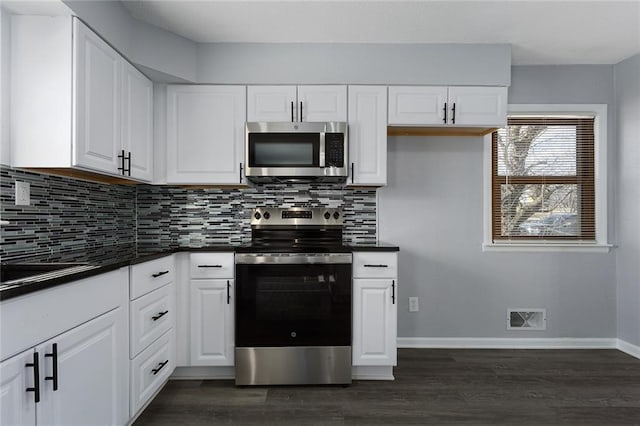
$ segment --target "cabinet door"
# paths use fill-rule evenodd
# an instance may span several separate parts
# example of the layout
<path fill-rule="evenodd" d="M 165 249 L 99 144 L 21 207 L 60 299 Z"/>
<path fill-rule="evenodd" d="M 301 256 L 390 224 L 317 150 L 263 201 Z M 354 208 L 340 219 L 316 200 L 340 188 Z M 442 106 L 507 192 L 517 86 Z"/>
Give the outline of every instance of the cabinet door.
<path fill-rule="evenodd" d="M 27 392 L 26 389 L 34 386 L 34 369 L 31 367 L 26 367 L 26 364 L 33 363 L 35 350 L 31 349 L 6 360 L 0 363 L 0 424 L 7 426 L 24 426 L 35 425 L 36 419 L 36 406 L 34 392 Z"/>
<path fill-rule="evenodd" d="M 43 377 L 54 377 L 53 363 L 56 357 L 46 357 L 45 354 L 52 354 L 56 343 L 57 361 L 57 390 L 53 389 L 54 380 L 42 380 L 42 399 L 37 408 L 38 425 L 110 425 L 125 424 L 128 419 L 128 358 L 125 310 L 121 307 L 104 314 L 57 337 L 41 345 L 37 349 L 41 356 L 41 373 Z"/>
<path fill-rule="evenodd" d="M 447 87 L 429 86 L 389 86 L 389 125 L 444 125 L 445 121 L 444 108 L 447 101 Z"/>
<path fill-rule="evenodd" d="M 500 127 L 506 125 L 507 117 L 507 87 L 449 87 L 449 123 L 462 126 L 490 126 Z"/>
<path fill-rule="evenodd" d="M 121 141 L 121 59 L 119 54 L 81 22 L 77 19 L 73 19 L 74 36 L 73 49 L 74 77 L 73 88 L 75 100 L 72 119 L 74 120 L 73 147 L 73 165 L 113 174 L 119 174 L 118 168 L 120 163 L 118 157 Z"/>
<path fill-rule="evenodd" d="M 252 122 L 286 122 L 297 121 L 296 86 L 248 86 L 247 91 L 247 121 Z"/>
<path fill-rule="evenodd" d="M 353 342 L 353 366 L 381 366 L 397 364 L 396 344 L 397 328 L 396 280 L 388 279 L 354 279 Z"/>
<path fill-rule="evenodd" d="M 167 183 L 188 184 L 233 184 L 244 183 L 244 178 L 241 174 L 241 165 L 243 161 L 245 116 L 246 112 L 246 91 L 244 86 L 175 85 L 167 87 Z"/>
<path fill-rule="evenodd" d="M 311 122 L 328 122 L 332 121 L 347 122 L 347 86 L 318 85 L 312 86 L 298 86 L 298 121 Z"/>
<path fill-rule="evenodd" d="M 122 77 L 123 81 L 122 100 L 122 148 L 130 157 L 130 177 L 140 180 L 150 182 L 153 178 L 153 85 L 151 81 L 125 60 L 122 60 Z"/>
<path fill-rule="evenodd" d="M 353 165 L 350 171 L 354 172 L 348 179 L 349 184 L 364 185 L 386 185 L 387 157 L 387 88 L 383 86 L 349 86 L 349 159 Z"/>
<path fill-rule="evenodd" d="M 191 288 L 190 302 L 191 320 L 191 366 L 234 366 L 234 302 L 233 297 L 234 291 L 233 280 L 192 280 L 190 284 Z"/>

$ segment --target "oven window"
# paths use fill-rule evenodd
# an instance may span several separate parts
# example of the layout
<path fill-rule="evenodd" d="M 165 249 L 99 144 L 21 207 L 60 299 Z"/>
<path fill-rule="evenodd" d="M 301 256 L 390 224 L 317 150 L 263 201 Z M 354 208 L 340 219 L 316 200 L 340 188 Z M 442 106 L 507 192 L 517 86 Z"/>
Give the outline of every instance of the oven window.
<path fill-rule="evenodd" d="M 264 265 L 242 265 L 236 266 L 236 346 L 246 347 L 293 346 L 351 346 L 351 264 L 297 265 Z"/>
<path fill-rule="evenodd" d="M 319 158 L 320 136 L 318 133 L 254 133 L 249 135 L 249 167 L 319 167 Z"/>

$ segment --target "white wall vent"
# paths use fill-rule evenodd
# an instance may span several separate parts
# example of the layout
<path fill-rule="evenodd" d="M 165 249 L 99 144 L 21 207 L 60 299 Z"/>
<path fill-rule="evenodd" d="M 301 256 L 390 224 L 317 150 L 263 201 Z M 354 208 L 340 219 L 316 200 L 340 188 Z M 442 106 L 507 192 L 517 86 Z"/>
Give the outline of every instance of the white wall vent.
<path fill-rule="evenodd" d="M 509 308 L 507 312 L 507 330 L 546 330 L 546 309 L 530 308 L 514 308 L 516 309 Z"/>

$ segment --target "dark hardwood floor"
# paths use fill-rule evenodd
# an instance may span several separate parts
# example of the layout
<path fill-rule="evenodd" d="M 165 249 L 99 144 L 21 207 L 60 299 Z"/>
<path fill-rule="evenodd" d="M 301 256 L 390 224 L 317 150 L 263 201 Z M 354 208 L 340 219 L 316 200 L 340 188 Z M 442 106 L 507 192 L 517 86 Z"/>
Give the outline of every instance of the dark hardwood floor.
<path fill-rule="evenodd" d="M 235 387 L 233 381 L 170 381 L 134 425 L 198 425 L 221 424 L 246 425 L 325 425 L 344 424 L 367 425 L 416 424 L 576 424 L 583 425 L 640 424 L 640 360 L 615 350 L 463 350 L 399 349 L 394 381 L 356 381 L 349 387 L 325 386 Z"/>

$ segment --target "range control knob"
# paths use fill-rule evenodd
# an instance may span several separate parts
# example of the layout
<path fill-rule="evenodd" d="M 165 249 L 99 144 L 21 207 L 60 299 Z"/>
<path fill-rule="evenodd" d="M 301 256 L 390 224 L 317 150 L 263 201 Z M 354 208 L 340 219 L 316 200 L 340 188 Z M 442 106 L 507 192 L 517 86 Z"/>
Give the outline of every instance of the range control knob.
<path fill-rule="evenodd" d="M 266 213 L 265 211 L 263 215 L 265 220 L 268 220 L 270 217 L 271 216 L 269 212 L 267 211 Z"/>
<path fill-rule="evenodd" d="M 337 212 L 334 212 L 333 216 L 335 220 L 336 219 L 337 220 L 340 216 L 341 215 Z"/>
<path fill-rule="evenodd" d="M 327 220 L 329 220 L 331 216 L 332 215 L 328 212 L 325 212 L 324 214 L 324 218 Z"/>
<path fill-rule="evenodd" d="M 262 216 L 261 215 L 259 212 L 256 212 L 254 215 L 254 217 L 256 220 L 260 220 Z"/>

